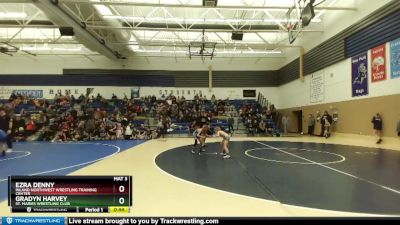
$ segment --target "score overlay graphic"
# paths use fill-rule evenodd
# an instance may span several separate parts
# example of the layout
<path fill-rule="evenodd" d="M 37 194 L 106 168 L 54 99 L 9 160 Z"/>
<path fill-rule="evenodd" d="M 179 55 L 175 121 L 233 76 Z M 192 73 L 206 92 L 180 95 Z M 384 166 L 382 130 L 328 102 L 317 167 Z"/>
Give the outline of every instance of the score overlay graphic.
<path fill-rule="evenodd" d="M 8 179 L 9 183 L 8 192 L 8 204 L 12 212 L 28 212 L 37 213 L 44 212 L 49 213 L 53 212 L 58 213 L 62 212 L 103 213 L 128 213 L 132 204 L 132 176 L 10 176 Z"/>

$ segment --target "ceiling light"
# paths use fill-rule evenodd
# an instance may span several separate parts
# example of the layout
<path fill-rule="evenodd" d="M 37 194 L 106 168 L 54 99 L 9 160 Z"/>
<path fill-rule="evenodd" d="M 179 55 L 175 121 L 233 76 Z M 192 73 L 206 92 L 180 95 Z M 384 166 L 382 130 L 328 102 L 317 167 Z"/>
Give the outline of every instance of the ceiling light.
<path fill-rule="evenodd" d="M 27 14 L 26 13 L 12 12 L 0 12 L 0 18 L 26 18 L 27 16 Z"/>
<path fill-rule="evenodd" d="M 224 51 L 220 52 L 216 51 L 217 54 L 280 54 L 283 52 L 276 50 L 273 50 L 269 51 Z"/>
<path fill-rule="evenodd" d="M 29 51 L 80 51 L 83 49 L 80 47 L 72 48 L 68 48 L 52 47 L 44 46 L 40 47 L 34 46 L 25 46 L 27 47 L 23 47 L 19 48 L 22 50 Z"/>
<path fill-rule="evenodd" d="M 163 50 L 165 51 L 159 50 L 151 50 L 143 49 L 140 49 L 136 50 L 136 52 L 151 53 L 187 53 L 188 51 L 179 50 L 173 51 L 175 50 Z"/>
<path fill-rule="evenodd" d="M 106 16 L 113 15 L 113 14 L 109 7 L 105 6 L 106 5 L 94 4 L 94 6 L 101 15 Z M 90 0 L 93 2 L 101 2 L 98 0 Z"/>
<path fill-rule="evenodd" d="M 103 5 L 94 5 L 94 6 L 98 11 L 100 14 L 104 16 L 113 15 L 113 14 L 109 8 L 107 6 Z"/>

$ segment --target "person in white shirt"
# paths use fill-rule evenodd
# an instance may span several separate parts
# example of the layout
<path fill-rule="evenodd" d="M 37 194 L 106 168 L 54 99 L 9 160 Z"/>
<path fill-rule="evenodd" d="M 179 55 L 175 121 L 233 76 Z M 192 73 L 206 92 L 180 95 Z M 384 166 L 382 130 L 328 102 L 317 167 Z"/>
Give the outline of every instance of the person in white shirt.
<path fill-rule="evenodd" d="M 229 142 L 230 138 L 229 134 L 223 131 L 220 127 L 216 127 L 216 136 L 221 137 L 222 139 L 221 145 L 222 147 L 222 154 L 224 159 L 228 159 L 231 158 L 230 153 L 228 147 Z"/>
<path fill-rule="evenodd" d="M 123 129 L 120 123 L 117 123 L 117 126 L 115 131 L 116 135 L 116 139 L 119 140 L 125 139 L 124 138 L 123 133 Z"/>

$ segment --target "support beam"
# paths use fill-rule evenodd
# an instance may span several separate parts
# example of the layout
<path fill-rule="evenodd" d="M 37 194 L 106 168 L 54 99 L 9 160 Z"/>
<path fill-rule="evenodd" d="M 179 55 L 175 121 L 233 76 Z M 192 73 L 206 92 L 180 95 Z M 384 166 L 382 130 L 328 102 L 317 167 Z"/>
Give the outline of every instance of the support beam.
<path fill-rule="evenodd" d="M 304 82 L 304 49 L 305 48 L 301 47 L 299 49 L 300 56 L 299 57 L 299 75 L 300 81 Z"/>
<path fill-rule="evenodd" d="M 51 20 L 60 24 L 69 26 L 73 28 L 76 38 L 83 44 L 90 49 L 98 52 L 111 59 L 118 59 L 122 57 L 105 43 L 105 42 L 97 38 L 95 34 L 90 31 L 86 25 L 86 27 L 79 21 L 71 15 L 58 4 L 51 3 L 53 1 L 43 0 L 36 0 L 32 3 L 43 11 Z M 29 27 L 28 25 L 24 27 Z"/>
<path fill-rule="evenodd" d="M 287 28 L 273 16 L 267 11 L 269 10 L 264 10 L 264 12 L 268 17 L 274 21 L 274 23 L 276 23 L 282 30 L 287 31 Z"/>
<path fill-rule="evenodd" d="M 145 27 L 137 27 L 139 28 L 133 27 L 112 27 L 97 25 L 89 25 L 86 27 L 96 29 L 113 29 L 134 30 L 145 30 L 162 31 L 166 31 L 177 32 L 175 31 L 184 32 L 193 32 L 197 31 L 198 32 L 202 32 L 203 30 L 206 32 L 226 32 L 231 33 L 233 29 L 192 29 L 172 28 L 165 28 Z M 273 33 L 279 33 L 283 32 L 283 31 L 275 29 L 253 29 L 251 30 L 241 30 L 241 32 L 246 33 L 255 33 L 260 32 L 260 33 L 264 32 Z M 304 32 L 311 32 L 322 33 L 325 31 L 321 30 L 315 30 L 305 29 L 301 31 Z M 1 25 L 0 25 L 1 28 L 3 26 Z"/>
<path fill-rule="evenodd" d="M 213 10 L 220 18 L 221 19 L 225 20 L 225 17 L 217 10 L 215 9 Z M 230 22 L 226 21 L 224 22 L 229 25 L 233 30 L 237 30 L 237 28 L 233 26 Z"/>
<path fill-rule="evenodd" d="M 232 29 L 206 29 L 189 29 L 175 28 L 171 28 L 145 27 L 141 27 L 121 26 L 115 27 L 100 25 L 88 25 L 85 27 L 89 28 L 102 30 L 139 30 L 137 31 L 144 30 L 159 31 L 182 32 L 202 32 L 203 30 L 206 32 L 223 32 L 232 33 Z M 4 24 L 0 24 L 0 28 L 57 28 L 62 27 L 57 25 L 24 25 Z M 249 30 L 240 30 L 241 32 L 246 33 L 280 33 L 285 32 L 281 30 L 273 29 L 253 29 Z M 323 30 L 311 29 L 304 29 L 300 32 L 313 33 L 323 33 Z"/>
<path fill-rule="evenodd" d="M 91 4 L 111 5 L 124 6 L 128 6 L 151 7 L 158 7 L 181 8 L 187 8 L 210 9 L 220 9 L 241 10 L 239 11 L 248 10 L 259 10 L 272 9 L 276 10 L 277 9 L 288 10 L 291 6 L 234 6 L 218 5 L 215 7 L 209 7 L 200 5 L 184 4 L 158 4 L 154 3 L 132 2 L 117 2 L 109 1 L 93 2 L 85 0 L 59 0 L 60 3 L 68 3 Z M 354 7 L 336 7 L 330 6 L 332 7 L 315 7 L 315 10 L 339 10 L 354 11 L 357 9 Z M 18 0 L 4 0 L 7 1 L 11 1 L 18 2 Z M 20 0 L 23 1 L 25 0 Z"/>
<path fill-rule="evenodd" d="M 268 41 L 263 38 L 258 32 L 254 33 L 263 41 L 264 41 L 265 44 L 270 45 L 271 45 Z"/>
<path fill-rule="evenodd" d="M 164 6 L 163 9 L 166 15 L 170 16 L 170 18 L 173 18 L 176 23 L 182 28 L 185 29 L 185 25 L 184 27 L 181 22 L 174 17 Z"/>
<path fill-rule="evenodd" d="M 208 66 L 209 72 L 209 92 L 212 92 L 212 66 L 210 65 Z"/>

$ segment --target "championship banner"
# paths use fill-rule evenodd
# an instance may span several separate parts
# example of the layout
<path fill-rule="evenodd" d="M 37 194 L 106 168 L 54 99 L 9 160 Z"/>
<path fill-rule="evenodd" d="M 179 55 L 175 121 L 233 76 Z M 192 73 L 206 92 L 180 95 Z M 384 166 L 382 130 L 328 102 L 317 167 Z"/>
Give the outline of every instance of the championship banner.
<path fill-rule="evenodd" d="M 391 77 L 392 79 L 400 77 L 400 38 L 390 42 L 391 60 Z"/>
<path fill-rule="evenodd" d="M 386 44 L 384 44 L 371 49 L 371 81 L 374 82 L 385 80 L 386 80 Z"/>
<path fill-rule="evenodd" d="M 368 95 L 368 56 L 367 51 L 363 53 L 358 55 L 351 58 L 352 70 L 352 96 L 355 97 L 359 96 Z"/>
<path fill-rule="evenodd" d="M 310 87 L 310 102 L 313 103 L 323 102 L 325 94 L 324 93 L 324 74 L 322 73 L 320 74 L 314 74 L 311 76 Z"/>

